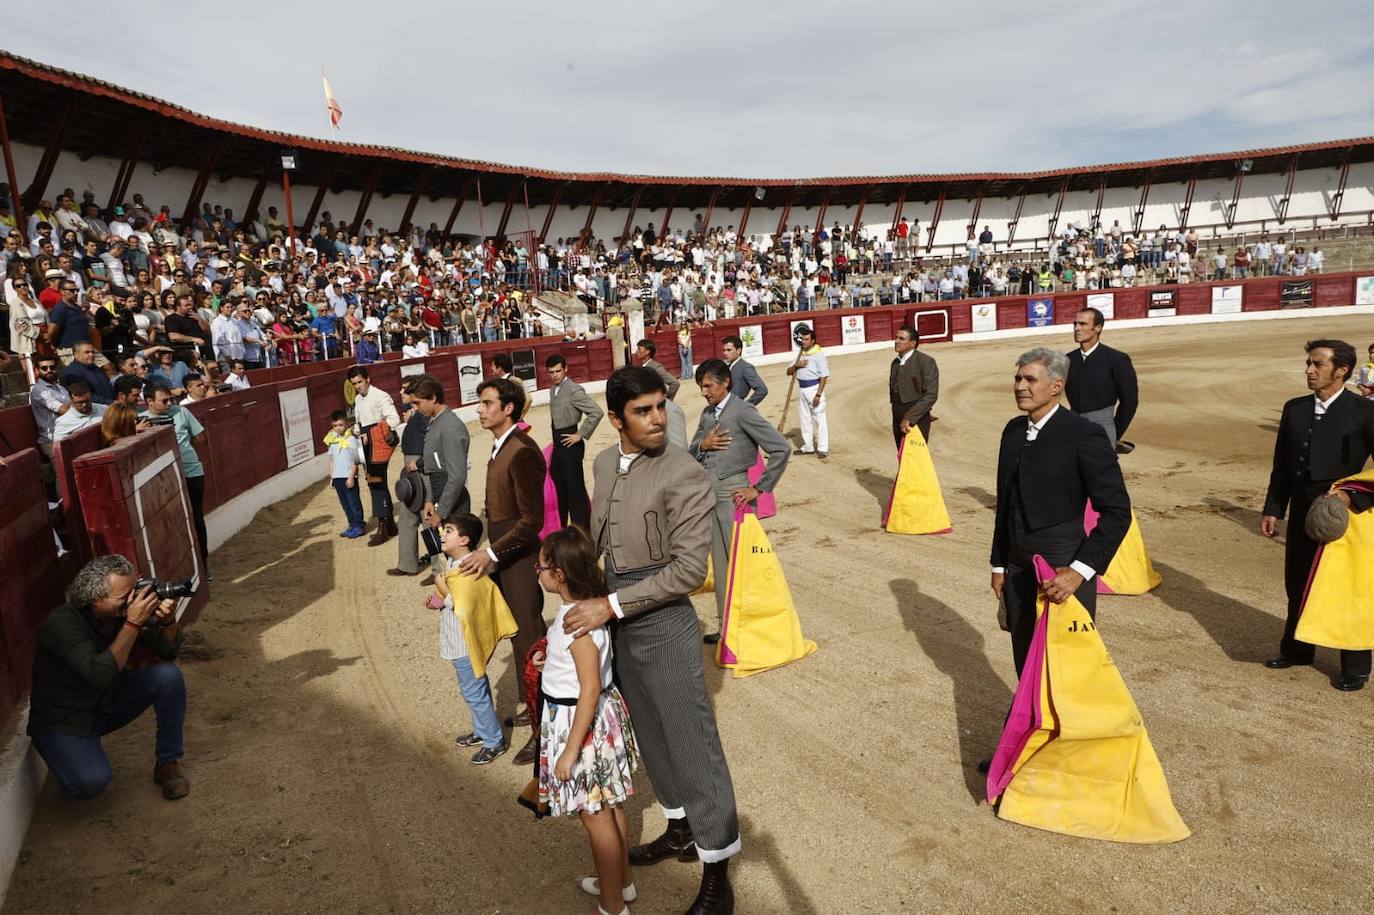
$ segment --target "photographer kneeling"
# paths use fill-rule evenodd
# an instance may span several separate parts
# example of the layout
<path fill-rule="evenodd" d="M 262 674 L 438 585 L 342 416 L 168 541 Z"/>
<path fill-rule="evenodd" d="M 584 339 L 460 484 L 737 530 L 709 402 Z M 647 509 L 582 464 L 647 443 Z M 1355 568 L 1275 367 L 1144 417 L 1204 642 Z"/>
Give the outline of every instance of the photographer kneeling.
<path fill-rule="evenodd" d="M 38 632 L 28 733 L 61 788 L 73 798 L 86 799 L 99 795 L 114 777 L 100 738 L 126 725 L 153 705 L 157 721 L 154 779 L 168 800 L 184 797 L 191 788 L 181 769 L 186 692 L 183 676 L 175 662 L 182 640 L 173 600 L 159 599 L 154 587 L 139 588 L 134 566 L 122 555 L 103 555 L 92 560 L 80 570 L 66 592 L 67 603 L 53 611 Z"/>

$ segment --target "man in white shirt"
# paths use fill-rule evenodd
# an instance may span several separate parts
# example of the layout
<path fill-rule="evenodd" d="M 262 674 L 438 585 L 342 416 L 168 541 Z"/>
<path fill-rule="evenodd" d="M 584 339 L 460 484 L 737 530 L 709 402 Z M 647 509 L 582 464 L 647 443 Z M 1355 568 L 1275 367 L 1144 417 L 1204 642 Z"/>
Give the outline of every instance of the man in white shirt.
<path fill-rule="evenodd" d="M 368 542 L 368 546 L 379 546 L 398 533 L 387 478 L 389 451 L 386 457 L 373 458 L 374 445 L 371 430 L 381 422 L 387 423 L 390 433 L 397 435 L 401 425 L 399 415 L 391 395 L 371 384 L 368 370 L 362 366 L 354 366 L 347 372 L 347 379 L 353 386 L 356 394 L 354 402 L 355 431 L 363 445 L 366 467 L 368 487 L 371 497 L 373 515 L 377 522 L 376 530 Z"/>
<path fill-rule="evenodd" d="M 829 445 L 825 393 L 830 374 L 826 357 L 816 340 L 814 331 L 808 324 L 800 324 L 795 331 L 800 349 L 799 357 L 787 370 L 787 374 L 796 378 L 797 384 L 803 445 L 793 453 L 800 455 L 814 453 L 823 459 L 828 457 Z"/>
<path fill-rule="evenodd" d="M 106 405 L 93 403 L 91 388 L 84 381 L 72 381 L 67 387 L 70 398 L 70 408 L 57 417 L 53 429 L 53 442 L 59 442 L 93 425 L 100 425 Z"/>
<path fill-rule="evenodd" d="M 229 373 L 225 377 L 224 383 L 228 385 L 235 391 L 248 389 L 251 385 L 246 375 L 247 370 L 245 362 L 240 358 L 231 360 Z"/>

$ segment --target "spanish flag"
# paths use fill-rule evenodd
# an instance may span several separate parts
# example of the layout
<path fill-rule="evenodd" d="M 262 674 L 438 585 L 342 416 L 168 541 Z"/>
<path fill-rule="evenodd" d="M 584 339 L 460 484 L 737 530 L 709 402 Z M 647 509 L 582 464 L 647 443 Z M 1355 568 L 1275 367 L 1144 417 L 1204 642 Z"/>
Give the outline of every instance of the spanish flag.
<path fill-rule="evenodd" d="M 337 127 L 341 119 L 342 113 L 341 108 L 334 95 L 328 80 L 322 67 L 321 73 L 327 108 L 329 118 L 332 126 Z"/>

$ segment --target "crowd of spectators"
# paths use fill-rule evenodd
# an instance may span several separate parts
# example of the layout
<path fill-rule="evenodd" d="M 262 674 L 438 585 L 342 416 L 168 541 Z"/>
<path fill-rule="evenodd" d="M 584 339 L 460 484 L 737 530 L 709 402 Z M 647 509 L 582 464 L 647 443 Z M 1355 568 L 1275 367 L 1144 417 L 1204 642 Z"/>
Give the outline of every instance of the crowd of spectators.
<path fill-rule="evenodd" d="M 326 211 L 293 242 L 274 206 L 241 222 L 231 209 L 207 203 L 189 225 L 179 224 L 165 204 L 154 211 L 138 193 L 106 215 L 87 191 L 79 202 L 70 189 L 35 208 L 24 227 L 11 226 L 0 252 L 7 320 L 0 324 L 0 347 L 21 357 L 31 381 L 36 378 L 33 356 L 54 352 L 70 364 L 77 344 L 89 341 L 96 351 L 95 367 L 83 373 L 97 403 L 109 402 L 107 379 L 139 370 L 168 381 L 176 396 L 204 397 L 243 383 L 233 365 L 248 369 L 346 356 L 364 365 L 392 350 L 419 357 L 435 346 L 578 332 L 561 325 L 548 327 L 530 293 L 553 289 L 578 297 L 599 317 L 582 334 L 615 324 L 631 298 L 643 305 L 646 323 L 683 327 L 724 318 L 827 307 L 859 306 L 1279 274 L 1321 273 L 1324 255 L 1264 234 L 1252 243 L 1211 251 L 1195 230 L 1130 232 L 1114 222 L 1110 227 L 1067 224 L 1047 252 L 1007 252 L 987 226 L 970 236 L 962 255 L 929 257 L 918 242 L 919 226 L 905 217 L 885 231 L 795 224 L 780 233 L 740 235 L 734 227 L 706 228 L 699 214 L 690 229 L 638 227 L 623 240 L 565 239 L 537 242 L 527 233 L 509 240 L 445 237 L 435 224 L 392 233 L 366 220 L 355 233 Z M 186 386 L 188 375 L 198 375 L 204 385 Z"/>

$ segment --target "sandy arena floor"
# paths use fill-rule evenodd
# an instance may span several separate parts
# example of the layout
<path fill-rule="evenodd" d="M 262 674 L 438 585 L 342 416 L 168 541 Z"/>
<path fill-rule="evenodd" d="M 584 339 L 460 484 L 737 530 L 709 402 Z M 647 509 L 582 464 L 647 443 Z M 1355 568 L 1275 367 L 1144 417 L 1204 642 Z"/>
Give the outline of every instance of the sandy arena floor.
<path fill-rule="evenodd" d="M 742 681 L 708 673 L 741 810 L 745 852 L 734 872 L 740 913 L 1017 911 L 1152 912 L 1334 911 L 1369 903 L 1369 766 L 1374 690 L 1345 695 L 1329 688 L 1336 655 L 1322 650 L 1316 668 L 1272 673 L 1258 665 L 1276 649 L 1282 618 L 1281 548 L 1256 532 L 1280 406 L 1302 391 L 1302 341 L 1325 333 L 1351 339 L 1361 351 L 1374 335 L 1374 319 L 1309 315 L 1293 320 L 1116 331 L 1105 338 L 1133 355 L 1141 379 L 1142 407 L 1129 435 L 1140 447 L 1123 462 L 1146 542 L 1165 583 L 1149 596 L 1101 598 L 1100 629 L 1141 710 L 1192 839 L 1166 847 L 1138 847 L 1071 839 L 999 821 L 984 803 L 975 763 L 993 747 L 1013 689 L 1009 641 L 998 629 L 986 571 L 998 432 L 1015 411 L 1009 388 L 1014 356 L 1033 345 L 1073 346 L 1063 336 L 932 347 L 944 381 L 931 443 L 955 532 L 930 539 L 887 535 L 877 527 L 896 459 L 889 432 L 885 352 L 835 358 L 830 398 L 831 458 L 794 458 L 779 491 L 780 515 L 764 524 L 780 555 L 807 634 L 821 649 L 802 663 Z M 479 769 L 451 741 L 468 723 L 452 672 L 437 656 L 436 624 L 418 584 L 384 577 L 396 551 L 338 539 L 342 521 L 334 494 L 322 485 L 272 508 L 215 555 L 215 594 L 184 660 L 191 693 L 186 762 L 195 790 L 181 803 L 162 802 L 151 782 L 152 715 L 106 741 L 118 778 L 99 800 L 67 802 L 49 779 L 11 887 L 6 912 L 585 912 L 588 901 L 573 880 L 592 866 L 581 828 L 573 821 L 536 821 L 513 801 L 528 775 L 505 758 Z M 698 867 L 668 862 L 637 872 L 638 913 L 682 912 L 694 894 Z M 644 777 L 630 815 L 633 836 L 655 836 L 663 823 Z M 492 669 L 500 713 L 515 702 L 506 646 Z M 777 420 L 787 385 L 781 367 L 768 368 L 766 414 Z M 474 428 L 474 492 L 479 503 L 487 434 Z M 679 397 L 694 424 L 703 402 L 692 384 Z M 546 408 L 529 417 L 540 440 L 548 439 Z M 592 442 L 594 452 L 614 441 L 604 422 Z"/>

